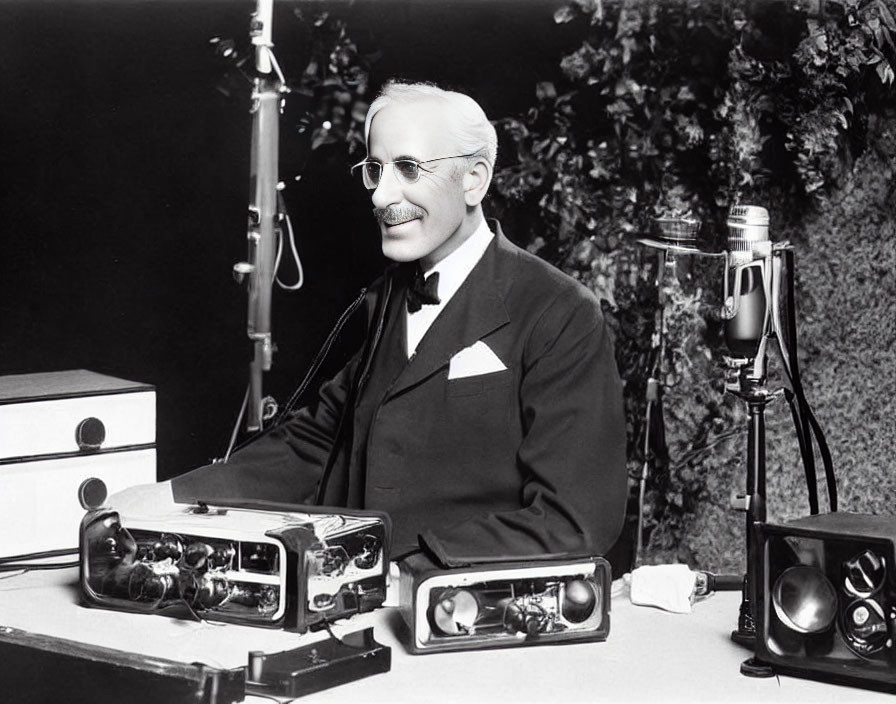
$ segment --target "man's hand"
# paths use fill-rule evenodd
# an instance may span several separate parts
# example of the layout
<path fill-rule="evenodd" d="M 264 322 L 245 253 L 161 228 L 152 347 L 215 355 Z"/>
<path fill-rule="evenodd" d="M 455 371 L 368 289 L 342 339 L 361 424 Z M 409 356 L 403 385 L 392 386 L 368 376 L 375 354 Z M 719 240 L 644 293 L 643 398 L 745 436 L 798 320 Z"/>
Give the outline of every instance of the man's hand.
<path fill-rule="evenodd" d="M 176 506 L 170 481 L 156 483 L 136 485 L 120 491 L 108 497 L 105 503 L 106 506 L 118 512 L 120 516 L 131 518 L 157 515 L 171 513 Z"/>

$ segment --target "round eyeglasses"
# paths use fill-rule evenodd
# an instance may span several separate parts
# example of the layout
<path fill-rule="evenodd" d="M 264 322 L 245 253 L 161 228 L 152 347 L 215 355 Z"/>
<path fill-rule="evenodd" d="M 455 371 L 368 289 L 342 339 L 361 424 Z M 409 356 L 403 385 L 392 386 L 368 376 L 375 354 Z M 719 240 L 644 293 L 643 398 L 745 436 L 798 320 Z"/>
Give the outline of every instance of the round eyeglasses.
<path fill-rule="evenodd" d="M 351 171 L 354 176 L 360 170 L 364 186 L 370 190 L 376 189 L 380 184 L 384 167 L 391 164 L 396 178 L 405 183 L 414 183 L 418 181 L 422 172 L 431 172 L 422 166 L 425 164 L 455 158 L 464 158 L 476 156 L 478 152 L 468 154 L 454 155 L 421 161 L 405 158 L 385 163 L 374 160 L 365 160 L 353 166 Z"/>

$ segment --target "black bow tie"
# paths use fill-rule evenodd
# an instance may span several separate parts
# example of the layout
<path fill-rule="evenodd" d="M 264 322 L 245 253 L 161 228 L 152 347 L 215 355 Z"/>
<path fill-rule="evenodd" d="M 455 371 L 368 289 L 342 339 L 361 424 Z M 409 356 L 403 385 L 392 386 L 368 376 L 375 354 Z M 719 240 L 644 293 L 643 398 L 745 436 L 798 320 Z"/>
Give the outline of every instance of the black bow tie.
<path fill-rule="evenodd" d="M 424 279 L 422 269 L 418 264 L 415 268 L 413 276 L 407 291 L 407 296 L 406 300 L 408 312 L 413 313 L 419 311 L 423 305 L 432 305 L 441 303 L 438 293 L 439 272 L 434 272 Z"/>

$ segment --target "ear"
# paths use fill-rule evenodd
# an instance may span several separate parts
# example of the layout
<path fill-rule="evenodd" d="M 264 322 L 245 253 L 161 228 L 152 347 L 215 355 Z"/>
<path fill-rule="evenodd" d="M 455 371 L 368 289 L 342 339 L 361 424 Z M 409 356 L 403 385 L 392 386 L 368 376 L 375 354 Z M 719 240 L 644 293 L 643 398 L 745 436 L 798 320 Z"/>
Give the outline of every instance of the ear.
<path fill-rule="evenodd" d="M 472 207 L 479 205 L 484 198 L 490 185 L 492 177 L 492 166 L 484 159 L 478 157 L 466 171 L 463 178 L 464 197 L 466 205 Z"/>

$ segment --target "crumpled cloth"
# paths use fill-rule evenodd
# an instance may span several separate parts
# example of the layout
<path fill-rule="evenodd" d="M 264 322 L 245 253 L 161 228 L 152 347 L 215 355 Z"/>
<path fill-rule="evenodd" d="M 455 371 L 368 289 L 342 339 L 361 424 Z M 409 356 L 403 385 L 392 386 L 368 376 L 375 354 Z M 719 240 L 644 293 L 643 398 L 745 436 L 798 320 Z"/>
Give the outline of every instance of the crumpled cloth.
<path fill-rule="evenodd" d="M 630 599 L 634 605 L 651 606 L 675 613 L 691 613 L 696 583 L 696 574 L 685 564 L 669 564 L 667 565 L 643 566 L 634 569 L 630 575 Z"/>

